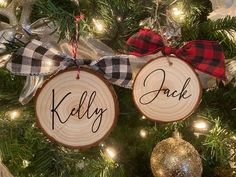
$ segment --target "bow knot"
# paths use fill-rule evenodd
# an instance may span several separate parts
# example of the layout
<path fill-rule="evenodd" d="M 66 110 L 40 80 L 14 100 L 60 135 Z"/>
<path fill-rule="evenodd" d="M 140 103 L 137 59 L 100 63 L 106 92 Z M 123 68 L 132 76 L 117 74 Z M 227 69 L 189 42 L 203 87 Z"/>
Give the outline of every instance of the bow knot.
<path fill-rule="evenodd" d="M 161 50 L 164 56 L 169 56 L 173 54 L 173 55 L 180 56 L 180 55 L 183 51 L 183 49 L 179 48 L 181 49 L 173 48 L 170 46 L 164 46 Z"/>
<path fill-rule="evenodd" d="M 141 57 L 156 53 L 161 51 L 165 56 L 169 56 L 173 54 L 179 58 L 190 64 L 195 68 L 207 74 L 209 74 L 221 80 L 226 80 L 225 73 L 225 69 L 224 54 L 220 44 L 216 41 L 197 40 L 188 42 L 187 44 L 180 48 L 173 48 L 169 46 L 165 46 L 162 39 L 160 35 L 151 30 L 147 29 L 141 29 L 140 31 L 129 38 L 127 42 L 129 54 Z"/>

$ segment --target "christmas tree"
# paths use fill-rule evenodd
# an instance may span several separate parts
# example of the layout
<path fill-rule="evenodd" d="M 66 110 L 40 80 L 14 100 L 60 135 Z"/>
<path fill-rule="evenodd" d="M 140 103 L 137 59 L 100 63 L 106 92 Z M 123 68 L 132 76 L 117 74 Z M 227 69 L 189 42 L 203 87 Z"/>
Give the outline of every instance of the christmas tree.
<path fill-rule="evenodd" d="M 158 176 L 163 177 L 176 176 L 180 177 L 191 176 L 196 177 L 200 174 L 204 177 L 231 177 L 236 176 L 236 71 L 236 40 L 235 35 L 236 29 L 235 4 L 234 0 L 200 0 L 196 1 L 192 0 L 0 0 L 0 160 L 14 177 L 147 177 Z M 95 146 L 87 149 L 75 148 L 69 148 L 48 138 L 37 123 L 36 104 L 30 99 L 32 95 L 25 95 L 26 91 L 35 86 L 39 86 L 43 82 L 43 78 L 39 77 L 29 79 L 12 73 L 5 68 L 6 64 L 15 53 L 34 39 L 50 44 L 61 52 L 79 57 L 82 51 L 91 59 L 96 60 L 107 55 L 115 55 L 128 54 L 129 49 L 127 40 L 133 35 L 138 33 L 142 29 L 150 29 L 163 38 L 164 44 L 172 47 L 179 48 L 188 42 L 197 40 L 208 41 L 218 41 L 224 52 L 227 81 L 223 81 L 202 73 L 198 73 L 203 88 L 200 104 L 188 118 L 170 123 L 161 123 L 157 121 L 153 121 L 139 111 L 134 102 L 131 89 L 113 85 L 119 104 L 119 116 L 116 124 L 108 136 Z M 167 150 L 171 148 L 166 141 L 172 136 L 174 132 L 179 132 L 184 140 L 185 151 L 190 151 L 191 144 L 198 153 L 194 158 L 178 160 L 177 163 L 166 164 L 165 159 L 158 162 L 159 167 L 155 167 L 153 153 L 159 153 L 153 148 L 158 144 L 157 148 L 162 148 L 164 155 L 169 153 L 169 158 L 174 157 Z M 195 160 L 200 156 L 203 170 L 192 167 L 200 165 Z M 90 46 L 90 50 L 82 49 L 85 45 Z M 181 145 L 177 143 L 175 149 L 180 149 Z M 0 167 L 1 177 L 5 174 Z M 29 88 L 25 87 L 22 93 L 26 81 Z M 155 172 L 157 168 L 163 172 Z M 186 163 L 186 168 L 180 165 Z M 177 171 L 167 171 L 172 168 Z M 168 96 L 168 89 L 164 89 Z M 159 165 L 163 165 L 163 170 Z"/>

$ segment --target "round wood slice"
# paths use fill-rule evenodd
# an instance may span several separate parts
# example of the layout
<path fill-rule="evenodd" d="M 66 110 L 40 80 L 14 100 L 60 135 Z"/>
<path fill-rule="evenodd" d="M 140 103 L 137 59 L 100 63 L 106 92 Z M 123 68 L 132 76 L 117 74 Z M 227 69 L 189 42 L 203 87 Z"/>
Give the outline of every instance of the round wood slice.
<path fill-rule="evenodd" d="M 9 171 L 7 167 L 0 162 L 0 177 L 13 177 L 13 176 Z"/>
<path fill-rule="evenodd" d="M 180 59 L 173 57 L 169 57 L 172 64 L 170 66 L 166 57 L 161 57 L 154 60 L 145 65 L 140 71 L 135 79 L 133 87 L 133 95 L 134 101 L 138 109 L 147 117 L 155 121 L 166 122 L 172 122 L 184 119 L 191 115 L 200 103 L 202 92 L 201 86 L 198 78 L 194 70 L 186 63 Z"/>
<path fill-rule="evenodd" d="M 80 148 L 82 149 L 97 145 L 101 141 L 109 134 L 115 125 L 119 113 L 117 97 L 113 88 L 103 77 L 103 76 L 94 71 L 85 68 L 81 68 L 78 80 L 76 77 L 77 75 L 77 69 L 72 69 L 63 71 L 46 81 L 40 90 L 36 94 L 35 108 L 37 117 L 38 124 L 44 131 L 49 138 L 68 147 L 75 148 Z"/>

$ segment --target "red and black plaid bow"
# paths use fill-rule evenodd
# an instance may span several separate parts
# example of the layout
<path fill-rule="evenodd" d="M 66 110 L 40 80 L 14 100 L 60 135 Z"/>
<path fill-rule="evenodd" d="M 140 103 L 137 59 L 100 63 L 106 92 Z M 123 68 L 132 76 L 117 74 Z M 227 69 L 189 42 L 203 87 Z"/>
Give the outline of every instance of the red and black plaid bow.
<path fill-rule="evenodd" d="M 193 41 L 189 42 L 181 48 L 177 49 L 165 46 L 162 39 L 160 35 L 149 29 L 141 29 L 140 31 L 129 38 L 127 42 L 129 54 L 137 56 L 144 56 L 156 53 L 162 51 L 163 55 L 169 56 L 169 55 L 173 54 L 190 64 L 195 68 L 203 72 L 211 75 L 221 80 L 226 80 L 225 73 L 225 69 L 224 54 L 222 49 L 220 45 L 217 41 L 211 41 L 201 40 Z"/>

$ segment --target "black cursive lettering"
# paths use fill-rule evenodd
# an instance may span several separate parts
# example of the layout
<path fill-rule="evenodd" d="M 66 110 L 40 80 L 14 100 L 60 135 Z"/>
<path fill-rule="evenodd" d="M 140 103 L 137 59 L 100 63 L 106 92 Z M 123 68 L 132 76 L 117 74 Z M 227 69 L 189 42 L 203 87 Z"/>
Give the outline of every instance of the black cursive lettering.
<path fill-rule="evenodd" d="M 63 123 L 67 122 L 68 118 L 64 121 L 62 121 L 57 111 L 58 108 L 65 99 L 65 98 L 71 94 L 71 92 L 67 93 L 61 100 L 56 107 L 55 109 L 55 92 L 53 88 L 52 93 L 52 111 L 51 109 L 52 115 L 52 128 L 54 131 L 54 125 L 55 125 L 54 121 L 55 119 L 55 114 L 54 116 L 55 112 L 57 116 L 59 121 L 63 124 Z"/>
<path fill-rule="evenodd" d="M 161 77 L 163 78 L 159 87 L 158 88 L 158 89 L 153 90 L 146 93 L 140 97 L 139 102 L 144 105 L 147 105 L 153 102 L 158 97 L 162 90 L 167 97 L 174 97 L 172 98 L 178 97 L 179 102 L 180 101 L 183 99 L 187 99 L 192 96 L 191 94 L 187 95 L 188 91 L 186 90 L 189 84 L 190 84 L 191 78 L 187 78 L 180 92 L 177 90 L 171 91 L 171 90 L 167 88 L 163 88 L 165 82 L 166 76 L 166 72 L 162 69 L 157 69 L 148 74 L 147 76 L 144 80 L 143 85 L 145 87 L 147 87 L 147 83 L 150 77 L 151 76 L 156 73 L 160 73 L 161 74 L 155 77 Z"/>
<path fill-rule="evenodd" d="M 55 121 L 55 117 L 56 115 L 60 123 L 64 124 L 69 120 L 71 116 L 73 116 L 77 115 L 78 120 L 79 119 L 83 119 L 85 116 L 88 120 L 89 119 L 93 118 L 94 119 L 91 130 L 94 133 L 96 133 L 99 129 L 101 125 L 104 113 L 107 111 L 107 107 L 106 109 L 100 108 L 95 108 L 92 112 L 91 109 L 96 97 L 96 91 L 93 91 L 89 97 L 89 99 L 88 96 L 88 92 L 86 91 L 84 91 L 79 100 L 78 108 L 72 108 L 70 113 L 64 121 L 63 122 L 58 112 L 59 107 L 65 99 L 69 97 L 70 93 L 71 94 L 73 93 L 69 92 L 60 100 L 56 107 L 55 104 L 55 91 L 53 88 L 52 93 L 52 107 L 51 111 L 52 115 L 52 128 L 54 131 Z M 86 109 L 82 112 L 81 107 L 86 106 Z M 85 105 L 85 102 L 87 98 L 88 98 L 88 102 L 87 105 Z"/>

